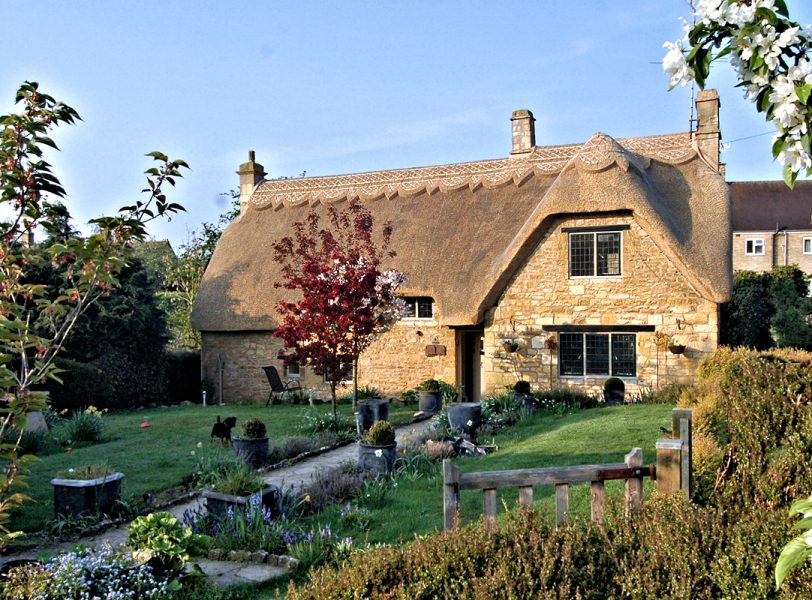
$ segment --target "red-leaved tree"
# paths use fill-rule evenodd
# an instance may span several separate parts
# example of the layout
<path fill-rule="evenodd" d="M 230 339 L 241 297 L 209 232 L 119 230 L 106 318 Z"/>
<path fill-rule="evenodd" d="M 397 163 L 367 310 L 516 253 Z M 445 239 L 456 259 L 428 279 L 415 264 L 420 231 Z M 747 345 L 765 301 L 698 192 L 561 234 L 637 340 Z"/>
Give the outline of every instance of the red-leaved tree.
<path fill-rule="evenodd" d="M 396 296 L 396 291 L 406 278 L 397 271 L 382 271 L 380 267 L 382 258 L 396 255 L 390 248 L 392 229 L 390 222 L 384 224 L 378 242 L 375 238 L 373 215 L 356 200 L 340 211 L 331 206 L 327 212 L 329 227 L 322 227 L 320 216 L 316 211 L 310 212 L 305 222 L 294 223 L 292 236 L 287 236 L 273 243 L 274 260 L 282 266 L 283 281 L 274 285 L 296 292 L 300 299 L 293 301 L 280 300 L 276 309 L 283 317 L 275 332 L 291 353 L 286 358 L 312 367 L 316 373 L 325 375 L 331 389 L 333 414 L 336 415 L 336 386 L 351 365 L 353 376 L 353 407 L 357 399 L 358 377 L 358 357 L 377 337 L 392 327 L 403 311 L 404 301 Z"/>

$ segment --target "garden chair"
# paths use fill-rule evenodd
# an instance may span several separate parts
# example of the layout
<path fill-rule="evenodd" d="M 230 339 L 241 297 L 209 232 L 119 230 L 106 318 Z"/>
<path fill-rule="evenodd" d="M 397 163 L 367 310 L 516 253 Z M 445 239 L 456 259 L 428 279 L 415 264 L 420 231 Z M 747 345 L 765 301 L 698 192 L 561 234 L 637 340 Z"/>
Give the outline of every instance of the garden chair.
<path fill-rule="evenodd" d="M 298 379 L 287 380 L 283 381 L 280 376 L 275 366 L 266 366 L 262 368 L 265 373 L 271 388 L 268 398 L 266 402 L 266 407 L 270 405 L 275 393 L 283 397 L 285 393 L 295 390 L 303 390 Z"/>

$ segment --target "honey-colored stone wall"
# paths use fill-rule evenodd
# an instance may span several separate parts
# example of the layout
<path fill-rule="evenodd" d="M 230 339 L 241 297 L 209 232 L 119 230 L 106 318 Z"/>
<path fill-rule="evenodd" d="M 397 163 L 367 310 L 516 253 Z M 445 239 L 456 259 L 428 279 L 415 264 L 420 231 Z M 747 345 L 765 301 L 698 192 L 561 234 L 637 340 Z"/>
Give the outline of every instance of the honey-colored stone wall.
<path fill-rule="evenodd" d="M 512 279 L 496 306 L 486 317 L 484 366 L 488 393 L 500 392 L 520 378 L 530 381 L 535 390 L 566 385 L 599 392 L 607 376 L 559 377 L 557 353 L 544 349 L 543 340 L 550 334 L 541 330 L 546 325 L 653 325 L 654 332 L 637 332 L 637 378 L 624 378 L 627 392 L 635 393 L 643 386 L 655 387 L 670 382 L 691 382 L 701 357 L 716 349 L 718 341 L 718 305 L 702 297 L 631 216 L 561 219 L 552 226 L 528 261 Z M 568 278 L 568 236 L 561 227 L 617 225 L 628 224 L 630 229 L 622 232 L 622 275 L 617 277 Z M 680 357 L 657 349 L 654 340 L 655 332 L 665 332 L 687 347 Z M 517 337 L 521 348 L 515 353 L 504 352 L 503 340 Z M 552 361 L 552 383 L 549 375 Z"/>
<path fill-rule="evenodd" d="M 401 321 L 368 348 L 359 361 L 359 386 L 370 385 L 379 389 L 383 395 L 397 395 L 429 378 L 441 379 L 449 383 L 455 383 L 455 335 L 453 331 L 440 325 L 437 320 L 418 319 Z M 219 398 L 219 362 L 223 361 L 223 402 L 258 403 L 266 401 L 270 388 L 261 366 L 275 365 L 284 379 L 284 364 L 275 357 L 283 346 L 282 341 L 270 332 L 238 332 L 234 333 L 202 332 L 202 377 L 214 386 L 214 401 Z M 300 375 L 301 385 L 318 399 L 327 400 L 330 396 L 329 385 L 311 368 L 303 366 Z M 446 345 L 447 356 L 426 357 L 425 346 L 433 343 Z M 352 391 L 352 384 L 341 384 L 337 390 L 339 396 Z"/>

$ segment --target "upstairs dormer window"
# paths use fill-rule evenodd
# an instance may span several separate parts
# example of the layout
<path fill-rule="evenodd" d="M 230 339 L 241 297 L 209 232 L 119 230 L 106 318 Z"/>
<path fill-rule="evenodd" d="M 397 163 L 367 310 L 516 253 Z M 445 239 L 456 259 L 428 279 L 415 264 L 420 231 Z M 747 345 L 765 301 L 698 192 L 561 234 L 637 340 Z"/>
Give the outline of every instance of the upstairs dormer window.
<path fill-rule="evenodd" d="M 605 227 L 574 227 L 562 229 L 569 235 L 569 277 L 614 277 L 622 275 L 622 230 L 629 229 L 628 225 Z"/>
<path fill-rule="evenodd" d="M 403 320 L 413 319 L 433 319 L 433 307 L 434 303 L 433 298 L 429 297 L 403 297 L 406 307 L 401 317 Z"/>

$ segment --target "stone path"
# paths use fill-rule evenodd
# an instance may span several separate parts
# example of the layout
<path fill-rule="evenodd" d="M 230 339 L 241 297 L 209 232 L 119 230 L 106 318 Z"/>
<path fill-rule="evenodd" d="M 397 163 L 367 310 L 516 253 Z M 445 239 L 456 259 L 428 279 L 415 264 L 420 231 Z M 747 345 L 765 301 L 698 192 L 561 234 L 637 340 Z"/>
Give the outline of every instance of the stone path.
<path fill-rule="evenodd" d="M 351 444 L 304 460 L 291 466 L 267 472 L 262 476 L 265 482 L 278 486 L 282 489 L 297 488 L 309 482 L 318 471 L 330 469 L 357 458 L 357 448 L 355 444 Z M 237 563 L 204 560 L 199 562 L 204 571 L 223 584 L 263 581 L 286 572 L 284 568 L 264 564 L 246 563 Z M 42 546 L 16 554 L 0 557 L 0 567 L 9 560 L 27 558 L 35 558 L 40 553 L 55 554 L 69 550 L 77 543 L 93 547 L 106 543 L 116 545 L 126 543 L 128 528 L 125 524 L 82 539 L 74 541 Z M 396 437 L 400 441 L 404 435 L 411 436 L 418 435 L 432 426 L 433 420 L 428 420 L 396 428 Z M 180 520 L 187 509 L 195 510 L 203 508 L 204 501 L 197 497 L 190 501 L 177 504 L 166 509 Z"/>

